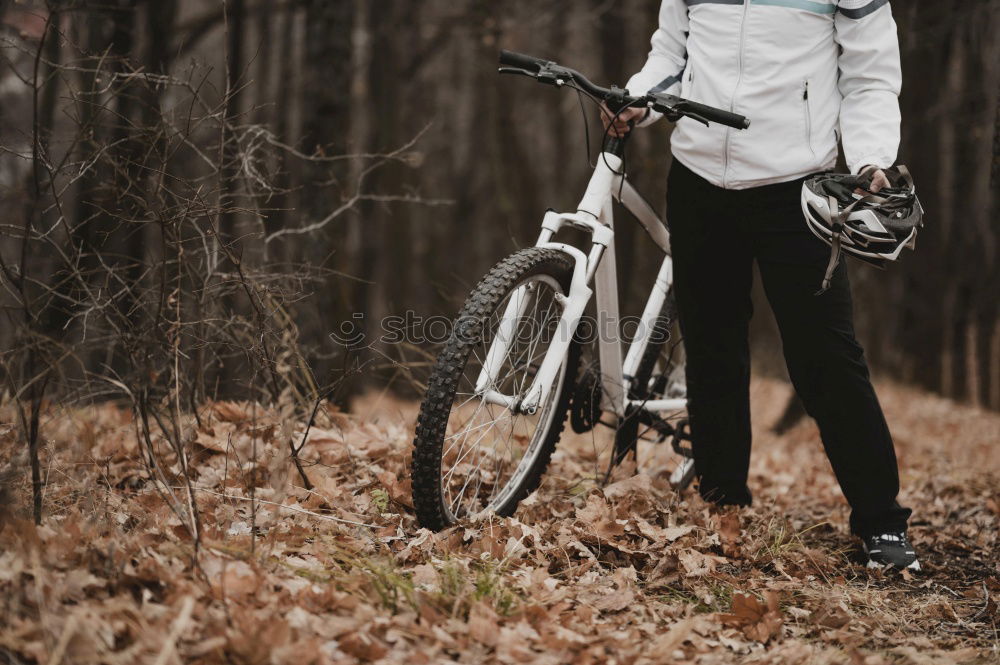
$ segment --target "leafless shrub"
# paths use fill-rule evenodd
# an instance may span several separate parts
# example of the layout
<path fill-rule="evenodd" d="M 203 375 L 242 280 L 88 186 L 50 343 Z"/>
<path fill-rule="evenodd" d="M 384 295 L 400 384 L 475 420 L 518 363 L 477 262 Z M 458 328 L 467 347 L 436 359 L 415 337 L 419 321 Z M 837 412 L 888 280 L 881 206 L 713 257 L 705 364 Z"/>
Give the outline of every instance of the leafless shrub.
<path fill-rule="evenodd" d="M 292 161 L 310 162 L 312 170 L 336 169 L 345 159 L 302 153 L 233 110 L 240 83 L 228 75 L 225 89 L 214 88 L 211 68 L 195 64 L 182 73 L 156 74 L 135 66 L 126 56 L 89 52 L 60 30 L 60 7 L 50 4 L 42 39 L 33 49 L 17 39 L 4 39 L 7 66 L 17 73 L 33 99 L 29 152 L 12 145 L 0 145 L 2 152 L 28 164 L 20 223 L 3 222 L 0 246 L 0 280 L 12 344 L 0 351 L 0 371 L 31 462 L 35 521 L 41 520 L 43 479 L 39 458 L 40 424 L 47 396 L 61 400 L 125 399 L 131 406 L 148 474 L 197 544 L 201 528 L 189 465 L 201 404 L 221 396 L 242 396 L 276 405 L 290 417 L 314 413 L 342 377 L 316 377 L 300 344 L 294 308 L 325 276 L 315 267 L 270 261 L 269 249 L 289 237 L 316 233 L 363 201 L 414 198 L 379 196 L 365 190 L 365 176 L 385 163 L 406 161 L 411 143 L 392 153 L 355 156 L 364 166 L 342 204 L 321 219 L 267 232 L 264 225 L 273 201 L 290 192 L 280 176 Z M 293 441 L 289 430 L 285 435 L 289 456 L 306 488 L 312 486 L 299 457 L 303 443 Z"/>

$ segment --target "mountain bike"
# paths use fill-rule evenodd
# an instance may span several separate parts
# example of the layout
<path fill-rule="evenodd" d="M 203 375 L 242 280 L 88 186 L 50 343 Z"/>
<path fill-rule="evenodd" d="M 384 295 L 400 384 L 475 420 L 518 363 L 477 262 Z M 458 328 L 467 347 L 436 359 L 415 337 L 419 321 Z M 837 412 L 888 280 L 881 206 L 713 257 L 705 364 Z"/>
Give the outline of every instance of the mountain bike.
<path fill-rule="evenodd" d="M 412 496 L 419 524 L 434 531 L 487 512 L 510 516 L 520 501 L 537 488 L 563 432 L 568 414 L 576 432 L 588 432 L 610 413 L 615 433 L 604 481 L 651 432 L 655 443 L 670 440 L 678 461 L 669 478 L 672 485 L 683 489 L 695 475 L 684 414 L 686 405 L 682 342 L 673 332 L 675 315 L 669 235 L 665 224 L 625 177 L 622 167 L 629 134 L 612 137 L 607 131 L 588 187 L 575 212 L 546 212 L 536 244 L 504 258 L 483 277 L 468 297 L 431 372 L 417 422 L 411 468 Z M 648 107 L 675 121 L 683 117 L 745 129 L 750 122 L 743 116 L 659 92 L 635 97 L 622 87 L 600 87 L 575 70 L 536 57 L 502 51 L 499 73 L 526 76 L 545 84 L 575 90 L 617 114 L 629 107 Z M 641 225 L 664 256 L 625 358 L 617 328 L 619 310 L 614 240 L 613 200 L 619 201 Z M 598 324 L 596 370 L 580 371 L 584 344 L 580 321 L 593 297 L 600 320 L 613 323 L 611 335 Z M 590 236 L 587 251 L 553 238 L 563 229 L 577 229 Z"/>

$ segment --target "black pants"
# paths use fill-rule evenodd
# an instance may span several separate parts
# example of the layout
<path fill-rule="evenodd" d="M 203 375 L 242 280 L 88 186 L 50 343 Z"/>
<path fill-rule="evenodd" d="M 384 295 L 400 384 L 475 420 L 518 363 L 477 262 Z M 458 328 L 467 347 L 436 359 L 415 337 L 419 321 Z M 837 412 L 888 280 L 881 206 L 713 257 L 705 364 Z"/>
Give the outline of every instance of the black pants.
<path fill-rule="evenodd" d="M 681 327 L 687 352 L 687 382 L 695 464 L 703 498 L 723 504 L 750 504 L 751 498 L 747 483 L 751 444 L 749 393 L 750 369 L 748 326 L 751 315 L 752 262 L 756 259 L 765 291 L 780 329 L 784 355 L 791 380 L 808 413 L 817 421 L 827 455 L 852 510 L 851 530 L 859 535 L 905 530 L 910 511 L 896 503 L 900 483 L 893 443 L 870 379 L 862 348 L 855 338 L 850 288 L 845 261 L 837 269 L 829 290 L 817 296 L 829 257 L 829 248 L 809 232 L 800 209 L 801 180 L 743 190 L 725 190 L 712 185 L 675 160 L 668 178 L 668 216 L 675 270 L 675 286 Z"/>

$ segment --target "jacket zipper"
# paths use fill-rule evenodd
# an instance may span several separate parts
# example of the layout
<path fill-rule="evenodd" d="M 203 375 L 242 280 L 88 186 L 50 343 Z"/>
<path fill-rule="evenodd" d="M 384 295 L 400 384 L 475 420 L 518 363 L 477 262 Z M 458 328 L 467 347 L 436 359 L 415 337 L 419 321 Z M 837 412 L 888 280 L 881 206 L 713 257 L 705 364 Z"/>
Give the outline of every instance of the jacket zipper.
<path fill-rule="evenodd" d="M 740 28 L 740 36 L 738 56 L 738 76 L 735 88 L 731 97 L 730 112 L 735 112 L 735 102 L 742 79 L 743 73 L 743 60 L 745 41 L 746 23 L 752 0 L 744 0 L 744 10 Z M 725 131 L 724 144 L 724 168 L 722 182 L 723 189 L 727 187 L 728 181 L 729 156 L 730 148 L 730 138 L 732 129 L 727 127 Z"/>
<path fill-rule="evenodd" d="M 806 124 L 806 143 L 815 157 L 815 149 L 813 145 L 811 119 L 811 111 L 809 101 L 809 82 L 807 78 L 804 82 L 803 99 Z"/>

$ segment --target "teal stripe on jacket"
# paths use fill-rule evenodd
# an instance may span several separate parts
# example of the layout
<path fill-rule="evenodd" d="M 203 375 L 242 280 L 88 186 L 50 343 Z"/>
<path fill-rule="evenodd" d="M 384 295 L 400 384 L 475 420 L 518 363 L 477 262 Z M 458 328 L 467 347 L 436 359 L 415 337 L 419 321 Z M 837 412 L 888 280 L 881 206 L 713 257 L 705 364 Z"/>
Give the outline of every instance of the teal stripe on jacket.
<path fill-rule="evenodd" d="M 771 6 L 777 6 L 804 10 L 819 14 L 833 14 L 838 10 L 835 4 L 812 0 L 750 0 L 751 4 Z M 745 0 L 686 0 L 686 4 L 690 5 L 709 4 L 736 5 L 743 5 Z"/>
<path fill-rule="evenodd" d="M 751 0 L 752 4 L 759 5 L 763 5 L 778 6 L 804 10 L 819 14 L 834 14 L 837 10 L 836 5 L 822 2 L 818 2 L 811 0 Z"/>

